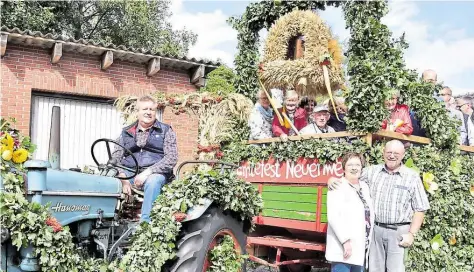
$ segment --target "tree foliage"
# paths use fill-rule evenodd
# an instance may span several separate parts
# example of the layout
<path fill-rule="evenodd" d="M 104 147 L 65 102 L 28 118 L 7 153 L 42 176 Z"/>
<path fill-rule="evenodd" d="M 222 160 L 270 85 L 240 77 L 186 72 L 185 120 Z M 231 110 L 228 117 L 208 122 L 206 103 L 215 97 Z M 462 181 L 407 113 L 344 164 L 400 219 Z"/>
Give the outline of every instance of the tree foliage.
<path fill-rule="evenodd" d="M 211 72 L 207 75 L 207 79 L 206 86 L 200 89 L 201 92 L 207 92 L 218 95 L 226 95 L 235 92 L 234 83 L 235 77 L 235 73 L 229 68 L 225 66 L 221 66 Z"/>
<path fill-rule="evenodd" d="M 170 9 L 170 0 L 128 1 L 122 0 L 118 1 L 98 0 L 76 1 L 68 0 L 66 1 L 2 1 L 2 25 L 12 28 L 17 27 L 23 30 L 27 29 L 44 33 L 50 33 L 67 36 L 76 39 L 86 39 L 96 42 L 111 43 L 136 48 L 145 48 L 158 53 L 164 53 L 172 55 L 184 55 L 188 52 L 188 48 L 196 42 L 197 35 L 185 29 L 179 30 L 174 30 L 169 21 L 171 14 Z"/>

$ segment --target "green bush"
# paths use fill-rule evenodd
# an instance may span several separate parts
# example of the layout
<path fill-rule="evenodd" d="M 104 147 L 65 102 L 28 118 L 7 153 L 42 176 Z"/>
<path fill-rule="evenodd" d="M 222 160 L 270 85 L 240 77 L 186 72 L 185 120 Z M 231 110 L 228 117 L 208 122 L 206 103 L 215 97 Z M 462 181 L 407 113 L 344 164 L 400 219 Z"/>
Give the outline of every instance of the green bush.
<path fill-rule="evenodd" d="M 222 95 L 226 95 L 235 92 L 234 85 L 235 75 L 233 71 L 229 68 L 225 66 L 221 66 L 209 73 L 207 76 L 206 86 L 200 89 L 201 92 L 208 92 L 213 94 Z"/>

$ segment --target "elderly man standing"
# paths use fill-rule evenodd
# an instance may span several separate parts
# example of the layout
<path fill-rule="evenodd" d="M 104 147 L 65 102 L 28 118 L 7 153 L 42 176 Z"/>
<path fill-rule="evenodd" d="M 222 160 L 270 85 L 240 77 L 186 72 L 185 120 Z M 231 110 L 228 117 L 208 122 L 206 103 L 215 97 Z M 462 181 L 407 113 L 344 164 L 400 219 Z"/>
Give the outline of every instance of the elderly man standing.
<path fill-rule="evenodd" d="M 313 110 L 313 118 L 314 122 L 309 124 L 303 128 L 300 132 L 302 135 L 309 134 L 330 133 L 332 133 L 336 131 L 331 127 L 327 125 L 328 121 L 329 121 L 330 115 L 328 108 L 325 106 L 316 106 Z"/>
<path fill-rule="evenodd" d="M 429 208 L 429 202 L 419 174 L 413 170 L 403 165 L 402 161 L 405 155 L 405 149 L 403 143 L 397 140 L 393 140 L 386 143 L 383 154 L 385 164 L 367 167 L 363 172 L 360 179 L 369 185 L 375 216 L 374 236 L 369 253 L 369 270 L 376 272 L 382 271 L 399 272 L 405 272 L 404 260 L 405 250 L 413 244 L 414 238 L 421 227 L 424 218 L 424 214 Z M 341 182 L 333 179 L 328 182 L 331 190 L 337 189 Z"/>
<path fill-rule="evenodd" d="M 422 73 L 422 79 L 424 82 L 428 82 L 434 84 L 436 84 L 437 80 L 437 74 L 434 70 L 428 69 Z"/>
<path fill-rule="evenodd" d="M 463 120 L 466 130 L 467 136 L 467 141 L 464 142 L 465 146 L 466 145 L 474 146 L 474 118 L 472 106 L 472 102 L 464 98 L 460 98 L 458 99 L 457 100 L 457 104 L 456 109 L 462 112 L 463 116 Z"/>
<path fill-rule="evenodd" d="M 469 141 L 468 128 L 465 124 L 462 112 L 456 110 L 456 106 L 452 103 L 451 102 L 453 97 L 452 96 L 452 91 L 448 86 L 444 86 L 440 94 L 442 98 L 445 105 L 446 109 L 451 117 L 457 119 L 461 121 L 461 124 L 458 130 L 460 134 L 460 142 L 459 144 L 467 145 Z"/>
<path fill-rule="evenodd" d="M 150 222 L 150 213 L 154 202 L 159 195 L 166 181 L 173 174 L 173 169 L 177 162 L 178 156 L 176 138 L 176 134 L 169 125 L 160 122 L 156 120 L 157 108 L 157 103 L 155 99 L 148 95 L 138 98 L 136 103 L 137 117 L 137 121 L 123 129 L 118 141 L 122 145 L 131 151 L 138 161 L 139 173 L 136 177 L 130 180 L 122 180 L 123 192 L 129 195 L 131 194 L 131 184 L 140 189 L 144 190 L 144 200 L 143 198 L 141 221 Z M 113 157 L 119 161 L 121 165 L 131 168 L 135 166 L 131 155 L 125 156 L 123 148 L 118 147 L 114 152 Z M 128 173 L 120 173 L 122 176 Z"/>

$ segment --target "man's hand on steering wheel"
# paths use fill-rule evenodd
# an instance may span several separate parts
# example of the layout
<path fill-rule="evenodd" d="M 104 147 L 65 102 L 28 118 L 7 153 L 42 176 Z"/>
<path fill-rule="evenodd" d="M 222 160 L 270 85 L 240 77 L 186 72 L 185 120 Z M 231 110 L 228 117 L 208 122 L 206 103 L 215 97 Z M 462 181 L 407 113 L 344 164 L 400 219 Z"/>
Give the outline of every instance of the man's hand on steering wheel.
<path fill-rule="evenodd" d="M 99 169 L 106 170 L 106 175 L 110 169 L 114 169 L 116 172 L 115 177 L 124 180 L 128 180 L 133 178 L 138 175 L 139 166 L 138 168 L 138 162 L 136 158 L 131 151 L 116 141 L 109 139 L 104 138 L 96 140 L 92 145 L 91 148 L 91 154 L 94 161 L 97 165 Z M 116 159 L 112 157 L 112 152 L 110 146 L 110 142 L 122 148 L 125 156 L 131 156 L 132 160 L 133 160 L 134 164 L 133 168 L 126 167 L 120 164 Z M 101 142 L 105 142 L 107 151 L 108 158 L 108 162 L 105 164 L 100 164 L 96 158 L 94 151 L 95 145 Z M 125 170 L 128 172 L 132 173 L 131 176 L 127 176 L 120 171 L 120 169 Z"/>

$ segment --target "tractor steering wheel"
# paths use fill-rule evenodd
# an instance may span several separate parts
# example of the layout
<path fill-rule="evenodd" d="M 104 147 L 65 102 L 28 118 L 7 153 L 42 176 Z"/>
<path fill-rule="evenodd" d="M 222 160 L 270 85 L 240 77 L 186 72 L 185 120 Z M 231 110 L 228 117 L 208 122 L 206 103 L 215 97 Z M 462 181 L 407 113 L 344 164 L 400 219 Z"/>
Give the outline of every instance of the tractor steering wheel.
<path fill-rule="evenodd" d="M 118 170 L 115 175 L 116 178 L 126 180 L 133 178 L 138 174 L 139 169 L 138 162 L 136 158 L 131 151 L 120 144 L 116 141 L 109 139 L 103 138 L 97 140 L 92 144 L 91 149 L 91 154 L 94 161 L 98 167 L 101 171 L 106 170 L 106 174 L 111 169 L 117 170 L 116 168 L 122 169 L 132 173 L 132 175 L 124 177 L 118 177 Z M 116 159 L 112 158 L 112 152 L 110 147 L 110 143 L 117 145 L 123 149 L 125 154 L 127 154 L 131 156 L 134 162 L 133 168 L 126 167 L 119 164 Z M 100 164 L 96 158 L 94 152 L 94 146 L 100 142 L 105 142 L 108 156 L 108 160 L 107 164 Z"/>

